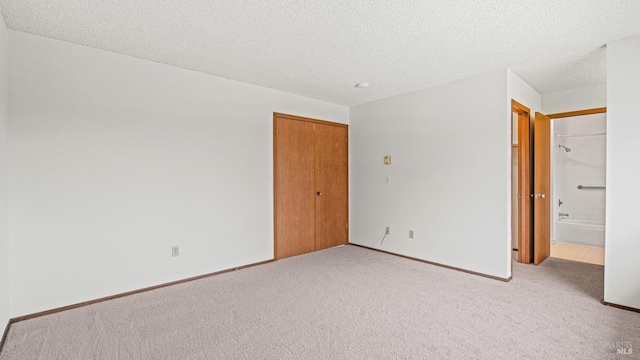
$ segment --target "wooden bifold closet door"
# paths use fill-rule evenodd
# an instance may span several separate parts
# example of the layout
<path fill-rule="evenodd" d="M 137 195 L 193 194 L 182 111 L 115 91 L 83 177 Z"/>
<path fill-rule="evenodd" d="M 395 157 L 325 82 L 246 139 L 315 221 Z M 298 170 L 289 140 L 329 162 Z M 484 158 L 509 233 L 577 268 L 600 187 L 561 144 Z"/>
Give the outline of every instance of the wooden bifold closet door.
<path fill-rule="evenodd" d="M 550 176 L 551 172 L 550 157 L 551 119 L 536 111 L 534 125 L 534 192 L 533 196 L 534 210 L 534 217 L 533 221 L 535 225 L 533 251 L 534 257 L 533 261 L 534 265 L 539 265 L 550 256 L 551 229 L 550 225 L 551 197 L 551 181 Z"/>
<path fill-rule="evenodd" d="M 279 259 L 348 243 L 348 130 L 347 125 L 274 113 L 274 166 L 275 258 Z"/>

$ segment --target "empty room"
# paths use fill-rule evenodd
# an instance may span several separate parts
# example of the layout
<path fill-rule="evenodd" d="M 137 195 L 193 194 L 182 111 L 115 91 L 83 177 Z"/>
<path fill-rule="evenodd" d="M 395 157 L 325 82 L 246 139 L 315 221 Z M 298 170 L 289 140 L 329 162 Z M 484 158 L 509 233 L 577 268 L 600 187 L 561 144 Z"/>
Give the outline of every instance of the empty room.
<path fill-rule="evenodd" d="M 640 185 L 640 23 L 640 2 L 634 0 L 478 1 L 239 1 L 201 0 L 172 1 L 0 0 L 0 325 L 0 360 L 191 359 L 640 359 Z"/>

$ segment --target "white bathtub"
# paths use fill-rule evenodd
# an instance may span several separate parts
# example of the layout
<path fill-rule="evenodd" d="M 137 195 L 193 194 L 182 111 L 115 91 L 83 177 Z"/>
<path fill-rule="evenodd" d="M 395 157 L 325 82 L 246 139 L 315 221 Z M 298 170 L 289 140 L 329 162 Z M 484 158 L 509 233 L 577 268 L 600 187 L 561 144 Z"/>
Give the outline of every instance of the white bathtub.
<path fill-rule="evenodd" d="M 604 248 L 605 242 L 605 227 L 603 222 L 586 220 L 568 219 L 556 220 L 556 232 L 555 241 L 558 242 Z"/>

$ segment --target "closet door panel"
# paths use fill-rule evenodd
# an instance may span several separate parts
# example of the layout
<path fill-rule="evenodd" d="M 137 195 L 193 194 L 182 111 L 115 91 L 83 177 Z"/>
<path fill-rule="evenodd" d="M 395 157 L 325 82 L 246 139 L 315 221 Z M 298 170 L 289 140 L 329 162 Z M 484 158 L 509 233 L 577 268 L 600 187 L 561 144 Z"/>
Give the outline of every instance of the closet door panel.
<path fill-rule="evenodd" d="M 316 200 L 315 204 L 316 222 L 316 250 L 319 250 L 348 243 L 348 156 L 347 131 L 346 127 L 316 124 L 315 153 L 315 176 Z"/>
<path fill-rule="evenodd" d="M 276 258 L 284 258 L 310 252 L 315 250 L 315 234 L 316 230 L 315 219 L 315 138 L 314 125 L 311 123 L 280 118 L 276 118 L 275 129 L 274 159 L 277 165 L 275 169 L 275 178 L 276 250 L 275 248 Z"/>
<path fill-rule="evenodd" d="M 551 202 L 551 188 L 550 143 L 551 119 L 536 111 L 534 125 L 534 196 L 533 200 L 534 206 L 534 238 L 533 255 L 534 265 L 540 264 L 550 256 L 551 236 L 550 220 Z"/>

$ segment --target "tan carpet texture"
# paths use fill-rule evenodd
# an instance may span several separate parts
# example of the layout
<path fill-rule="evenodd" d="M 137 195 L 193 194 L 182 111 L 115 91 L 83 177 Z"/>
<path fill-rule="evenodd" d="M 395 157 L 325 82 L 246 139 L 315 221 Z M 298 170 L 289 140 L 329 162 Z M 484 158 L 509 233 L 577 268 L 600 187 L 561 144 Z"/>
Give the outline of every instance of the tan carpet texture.
<path fill-rule="evenodd" d="M 551 258 L 539 266 L 514 264 L 514 280 L 506 283 L 352 246 L 343 246 L 238 271 L 134 295 L 17 323 L 11 326 L 0 360 L 177 359 L 482 359 L 640 359 L 640 314 L 602 305 L 604 267 Z M 618 355 L 616 347 L 631 347 L 632 355 Z"/>

